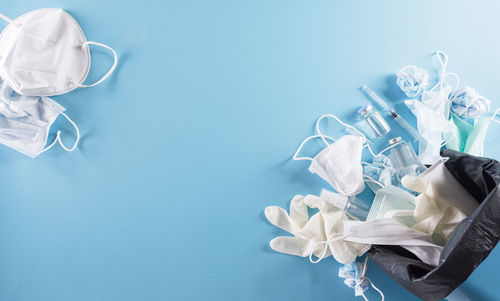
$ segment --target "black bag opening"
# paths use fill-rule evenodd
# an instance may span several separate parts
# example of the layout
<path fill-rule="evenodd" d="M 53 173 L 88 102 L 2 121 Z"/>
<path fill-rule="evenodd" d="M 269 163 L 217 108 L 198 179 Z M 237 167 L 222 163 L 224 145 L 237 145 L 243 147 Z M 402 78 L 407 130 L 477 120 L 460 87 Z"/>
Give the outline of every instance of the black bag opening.
<path fill-rule="evenodd" d="M 500 235 L 500 192 L 498 188 L 500 181 L 500 165 L 498 161 L 492 159 L 476 157 L 451 150 L 441 150 L 441 156 L 450 158 L 444 165 L 458 181 L 480 204 L 472 214 L 461 222 L 451 234 L 441 254 L 438 267 L 434 267 L 424 263 L 402 247 L 396 246 L 373 245 L 368 253 L 370 259 L 394 280 L 419 298 L 430 301 L 443 299 L 468 278 L 474 270 L 488 255 L 498 242 Z"/>

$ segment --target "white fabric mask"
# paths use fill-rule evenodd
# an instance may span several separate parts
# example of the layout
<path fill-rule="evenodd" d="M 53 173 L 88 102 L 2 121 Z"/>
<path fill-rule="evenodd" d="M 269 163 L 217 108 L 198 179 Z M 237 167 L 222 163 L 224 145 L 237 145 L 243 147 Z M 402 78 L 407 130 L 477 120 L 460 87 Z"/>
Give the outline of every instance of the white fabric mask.
<path fill-rule="evenodd" d="M 5 84 L 5 82 L 0 82 L 0 143 L 33 158 L 53 147 L 57 141 L 67 151 L 71 151 L 75 149 L 79 139 L 79 130 L 75 123 L 63 112 L 66 109 L 48 97 L 32 97 L 22 96 L 18 94 Z M 44 148 L 47 143 L 49 131 L 50 127 L 60 114 L 67 118 L 70 123 L 74 126 L 76 130 L 77 138 L 73 146 L 69 148 L 64 145 L 61 140 L 61 131 L 58 131 L 55 140 L 48 146 Z"/>
<path fill-rule="evenodd" d="M 361 163 L 362 152 L 366 139 L 364 135 L 356 129 L 340 120 L 339 118 L 333 115 L 328 114 L 320 117 L 316 124 L 316 129 L 319 135 L 310 136 L 303 141 L 292 158 L 295 160 L 310 160 L 311 164 L 309 168 L 310 172 L 318 175 L 326 181 L 338 192 L 344 195 L 349 196 L 356 195 L 363 191 L 365 187 L 363 179 L 363 169 Z M 322 134 L 319 128 L 319 123 L 322 119 L 327 118 L 333 118 L 346 127 L 357 132 L 361 136 L 353 135 L 345 135 L 337 140 Z M 314 138 L 321 138 L 326 146 L 324 149 L 313 158 L 307 157 L 297 157 L 305 143 Z M 334 142 L 330 144 L 327 139 Z"/>
<path fill-rule="evenodd" d="M 435 243 L 430 235 L 404 225 L 391 218 L 384 218 L 367 222 L 347 220 L 343 220 L 343 236 L 345 241 L 355 242 L 360 244 L 391 245 L 399 245 L 416 255 L 421 260 L 425 263 L 435 266 L 439 264 L 440 255 L 443 248 L 441 245 Z"/>
<path fill-rule="evenodd" d="M 9 23 L 0 34 L 0 75 L 17 93 L 27 96 L 50 96 L 63 94 L 71 91 L 79 87 L 88 87 L 97 85 L 106 79 L 115 69 L 117 62 L 116 52 L 108 46 L 99 43 L 88 41 L 78 23 L 64 10 L 55 8 L 43 8 L 28 12 L 13 20 L 1 14 L 0 17 Z M 96 45 L 110 50 L 114 57 L 114 63 L 107 73 L 98 81 L 89 85 L 83 84 L 90 70 L 91 61 L 89 45 Z"/>

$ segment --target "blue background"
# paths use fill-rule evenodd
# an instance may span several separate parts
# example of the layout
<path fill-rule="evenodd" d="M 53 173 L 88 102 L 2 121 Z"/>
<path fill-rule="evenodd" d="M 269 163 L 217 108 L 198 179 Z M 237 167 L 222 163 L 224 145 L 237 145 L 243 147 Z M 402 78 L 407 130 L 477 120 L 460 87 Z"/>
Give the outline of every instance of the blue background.
<path fill-rule="evenodd" d="M 12 18 L 38 7 L 64 7 L 80 24 L 89 40 L 110 44 L 121 56 L 117 71 L 104 83 L 96 88 L 81 89 L 53 98 L 67 108 L 67 113 L 79 126 L 83 136 L 77 151 L 66 153 L 58 146 L 33 160 L 0 145 L 0 300 L 358 300 L 337 275 L 339 264 L 330 258 L 314 265 L 306 259 L 272 252 L 267 244 L 273 237 L 284 234 L 264 220 L 263 208 L 275 204 L 287 209 L 294 194 L 318 193 L 327 184 L 307 171 L 308 163 L 289 160 L 301 140 L 313 133 L 313 121 L 323 113 L 334 113 L 352 123 L 355 109 L 368 101 L 357 89 L 363 82 L 395 104 L 405 98 L 395 85 L 394 74 L 408 63 L 428 69 L 435 81 L 431 53 L 440 48 L 450 56 L 448 70 L 459 73 L 462 84 L 471 86 L 493 101 L 493 108 L 499 105 L 498 73 L 500 69 L 498 12 L 500 3 L 493 1 L 277 1 L 213 1 L 91 0 L 83 1 L 43 0 L 3 0 L 0 11 Z M 473 300 L 495 300 L 500 292 L 497 283 L 500 254 L 497 247 L 460 289 Z M 418 300 L 371 263 L 367 275 L 385 292 L 387 300 Z M 106 51 L 93 50 L 93 66 L 88 82 L 99 77 L 112 62 Z M 498 126 L 491 124 L 484 155 L 500 159 Z M 60 128 L 68 145 L 75 136 L 71 127 L 62 117 L 52 126 L 51 137 Z M 332 123 L 328 133 L 338 136 L 343 133 Z M 314 142 L 306 152 L 316 153 L 322 145 Z M 379 300 L 372 289 L 367 296 Z"/>

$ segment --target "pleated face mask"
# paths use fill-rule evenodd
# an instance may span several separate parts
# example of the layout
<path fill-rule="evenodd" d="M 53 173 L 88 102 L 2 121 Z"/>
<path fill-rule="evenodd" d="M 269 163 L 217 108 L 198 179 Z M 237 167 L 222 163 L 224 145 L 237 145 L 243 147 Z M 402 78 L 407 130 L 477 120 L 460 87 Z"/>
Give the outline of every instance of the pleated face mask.
<path fill-rule="evenodd" d="M 94 86 L 102 82 L 114 71 L 117 61 L 117 56 L 114 50 L 104 44 L 88 41 L 78 23 L 67 13 L 61 9 L 53 8 L 44 8 L 31 11 L 13 20 L 1 14 L 0 17 L 9 23 L 0 34 L 0 75 L 17 93 L 27 96 L 50 96 L 63 94 L 71 91 L 79 87 L 87 87 Z M 91 61 L 89 45 L 96 45 L 110 50 L 114 57 L 114 63 L 107 73 L 98 81 L 90 85 L 83 84 L 90 70 Z"/>
<path fill-rule="evenodd" d="M 361 160 L 362 152 L 366 139 L 363 134 L 350 125 L 344 123 L 338 117 L 328 114 L 319 118 L 316 124 L 318 135 L 311 136 L 305 139 L 301 144 L 293 157 L 294 160 L 308 160 L 312 162 L 309 168 L 310 172 L 319 176 L 329 183 L 336 191 L 344 195 L 349 196 L 358 194 L 364 190 L 363 171 Z M 345 135 L 337 140 L 322 134 L 319 128 L 319 122 L 324 118 L 333 118 L 346 127 L 360 135 Z M 299 153 L 306 142 L 315 138 L 321 138 L 326 147 L 313 158 L 307 157 L 298 157 Z"/>
<path fill-rule="evenodd" d="M 79 138 L 79 131 L 76 125 L 64 112 L 64 108 L 53 100 L 47 97 L 39 97 L 23 96 L 18 94 L 0 80 L 0 143 L 33 158 L 44 152 L 52 147 L 58 142 L 67 151 L 71 151 L 75 149 Z M 51 126 L 59 115 L 63 115 L 76 129 L 77 138 L 74 144 L 71 148 L 66 147 L 62 142 L 61 137 L 61 131 L 58 131 L 55 139 L 49 146 L 45 147 L 48 141 L 49 131 Z"/>

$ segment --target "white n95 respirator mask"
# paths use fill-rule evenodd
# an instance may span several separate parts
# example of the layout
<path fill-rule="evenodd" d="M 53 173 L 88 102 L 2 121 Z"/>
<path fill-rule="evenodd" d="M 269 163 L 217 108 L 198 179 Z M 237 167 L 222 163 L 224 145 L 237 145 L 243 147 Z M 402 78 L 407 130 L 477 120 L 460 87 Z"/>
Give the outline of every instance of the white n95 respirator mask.
<path fill-rule="evenodd" d="M 65 108 L 60 105 L 50 98 L 46 97 L 23 96 L 18 94 L 0 80 L 0 143 L 33 158 L 44 152 L 52 147 L 58 142 L 67 151 L 71 151 L 75 149 L 79 139 L 79 131 L 76 125 L 64 112 Z M 62 143 L 61 136 L 61 131 L 58 131 L 55 139 L 46 148 L 50 127 L 59 115 L 63 115 L 75 127 L 76 133 L 76 140 L 73 146 L 69 148 Z"/>
<path fill-rule="evenodd" d="M 344 123 L 338 117 L 328 114 L 320 117 L 316 124 L 317 135 L 310 136 L 303 141 L 293 157 L 294 160 L 308 160 L 312 162 L 309 168 L 310 172 L 319 176 L 329 183 L 336 191 L 344 195 L 349 196 L 356 195 L 363 191 L 365 187 L 363 177 L 363 169 L 361 163 L 362 152 L 366 139 L 363 134 L 350 125 Z M 336 120 L 344 126 L 360 135 L 345 135 L 337 140 L 322 134 L 319 128 L 319 122 L 325 118 L 332 118 Z M 306 142 L 315 138 L 321 138 L 326 146 L 325 148 L 314 157 L 298 157 L 299 153 Z"/>
<path fill-rule="evenodd" d="M 106 79 L 115 69 L 117 62 L 117 56 L 115 51 L 104 44 L 88 41 L 78 23 L 64 10 L 56 8 L 43 8 L 28 12 L 13 20 L 1 14 L 0 17 L 9 23 L 0 34 L 0 77 L 19 94 L 27 96 L 50 96 L 63 94 L 71 91 L 79 87 L 88 87 L 97 85 Z M 96 45 L 110 50 L 114 57 L 114 63 L 107 73 L 98 81 L 90 85 L 83 84 L 90 70 L 91 60 L 89 45 Z"/>

